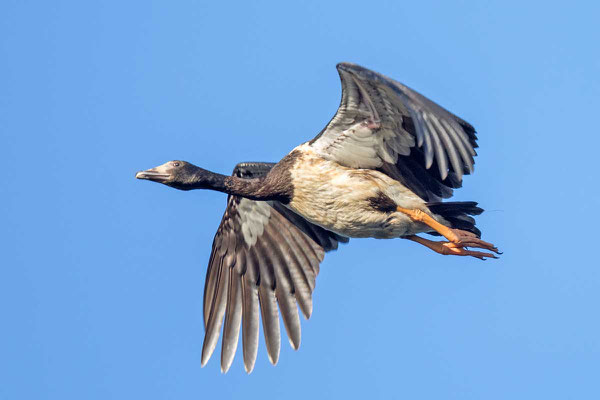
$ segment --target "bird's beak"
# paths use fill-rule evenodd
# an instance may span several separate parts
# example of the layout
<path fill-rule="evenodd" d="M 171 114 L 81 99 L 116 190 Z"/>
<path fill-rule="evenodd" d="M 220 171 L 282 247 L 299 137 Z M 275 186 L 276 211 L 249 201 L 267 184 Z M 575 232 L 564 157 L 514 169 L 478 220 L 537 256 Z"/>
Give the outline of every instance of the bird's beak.
<path fill-rule="evenodd" d="M 137 172 L 135 176 L 136 179 L 143 179 L 163 183 L 168 180 L 171 176 L 171 174 L 167 172 L 165 167 L 162 164 L 161 166 L 146 170 Z"/>

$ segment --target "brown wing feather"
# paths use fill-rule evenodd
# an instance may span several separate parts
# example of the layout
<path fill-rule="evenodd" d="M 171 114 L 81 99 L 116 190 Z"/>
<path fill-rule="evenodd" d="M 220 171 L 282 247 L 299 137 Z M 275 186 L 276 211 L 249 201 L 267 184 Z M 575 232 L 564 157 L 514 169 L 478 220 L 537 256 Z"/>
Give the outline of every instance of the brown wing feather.
<path fill-rule="evenodd" d="M 321 262 L 326 252 L 337 248 L 339 242 L 347 242 L 347 239 L 308 222 L 279 203 L 257 202 L 230 195 L 223 218 L 215 236 L 208 268 L 204 293 L 204 318 L 206 331 L 202 355 L 202 365 L 206 364 L 215 349 L 224 320 L 221 360 L 222 371 L 226 372 L 233 362 L 239 338 L 240 326 L 242 331 L 244 363 L 247 372 L 251 372 L 256 360 L 259 338 L 259 311 L 262 316 L 263 328 L 268 355 L 272 363 L 277 363 L 280 349 L 279 307 L 292 347 L 296 349 L 300 346 L 301 332 L 298 305 L 306 318 L 310 317 L 312 310 L 312 293 Z M 256 177 L 268 172 L 273 164 L 265 163 L 240 163 L 234 171 L 234 175 L 246 178 Z"/>

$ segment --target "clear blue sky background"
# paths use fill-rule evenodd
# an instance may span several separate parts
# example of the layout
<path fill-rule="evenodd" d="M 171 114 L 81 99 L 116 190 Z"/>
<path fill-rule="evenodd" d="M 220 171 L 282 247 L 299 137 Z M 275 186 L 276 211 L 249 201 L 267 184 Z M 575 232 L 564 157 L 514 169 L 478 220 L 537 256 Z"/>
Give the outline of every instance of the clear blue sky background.
<path fill-rule="evenodd" d="M 598 259 L 598 133 L 600 52 L 599 7 L 596 2 L 402 2 L 398 1 L 288 2 L 112 1 L 4 1 L 0 7 L 0 124 L 2 168 L 0 280 L 0 399 L 93 399 L 308 398 L 337 397 L 463 399 L 598 399 L 600 362 L 600 266 Z M 201 370 L 203 282 L 213 236 L 224 209 L 225 195 L 209 192 L 179 192 L 163 186 L 134 180 L 134 172 L 174 159 L 184 159 L 227 174 L 239 160 L 276 160 L 320 131 L 336 110 L 341 93 L 335 63 L 352 60 L 414 87 L 475 125 L 481 137 L 476 169 L 456 198 L 477 201 L 488 211 L 477 220 L 485 236 L 506 251 L 499 261 L 444 257 L 406 240 L 356 240 L 326 258 L 318 280 L 313 318 L 303 322 L 302 346 L 296 353 L 284 342 L 278 367 L 268 364 L 262 336 L 256 370 L 247 377 L 239 352 L 228 375 L 221 375 L 217 355 Z"/>

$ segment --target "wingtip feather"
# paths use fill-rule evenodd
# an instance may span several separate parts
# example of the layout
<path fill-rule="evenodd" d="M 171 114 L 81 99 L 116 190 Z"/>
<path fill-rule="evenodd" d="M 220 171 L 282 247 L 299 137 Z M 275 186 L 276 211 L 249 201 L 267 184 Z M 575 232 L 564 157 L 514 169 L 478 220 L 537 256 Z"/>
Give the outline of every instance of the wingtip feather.
<path fill-rule="evenodd" d="M 300 338 L 296 338 L 297 342 L 290 337 L 288 337 L 289 342 L 292 349 L 296 351 L 299 349 L 300 345 Z"/>
<path fill-rule="evenodd" d="M 245 371 L 247 374 L 251 374 L 254 368 L 254 363 L 253 363 L 249 365 L 245 363 L 244 364 Z"/>
<path fill-rule="evenodd" d="M 205 367 L 208 362 L 210 358 L 210 356 L 209 355 L 206 359 L 203 352 L 201 359 L 201 368 Z"/>
<path fill-rule="evenodd" d="M 277 365 L 279 356 L 279 353 L 276 354 L 276 356 L 272 356 L 268 351 L 268 358 L 270 362 L 273 366 Z"/>
<path fill-rule="evenodd" d="M 212 346 L 212 348 L 208 348 L 207 343 L 205 339 L 204 345 L 202 350 L 201 363 L 201 367 L 203 367 L 207 364 L 211 357 L 213 353 L 216 346 Z"/>

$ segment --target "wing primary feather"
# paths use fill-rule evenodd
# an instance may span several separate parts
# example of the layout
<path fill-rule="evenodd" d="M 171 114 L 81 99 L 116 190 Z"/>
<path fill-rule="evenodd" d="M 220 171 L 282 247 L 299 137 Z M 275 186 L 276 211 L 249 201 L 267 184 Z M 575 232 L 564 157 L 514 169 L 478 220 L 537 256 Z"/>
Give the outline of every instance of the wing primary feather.
<path fill-rule="evenodd" d="M 291 262 L 287 263 L 289 270 L 291 281 L 291 285 L 297 301 L 305 317 L 308 319 L 312 311 L 311 284 L 304 269 L 311 269 L 311 264 L 301 244 L 296 240 L 296 236 L 305 235 L 300 232 L 292 233 L 282 221 L 275 217 L 273 219 L 277 226 L 277 232 L 286 242 L 290 250 L 288 255 L 295 259 Z M 297 251 L 292 250 L 297 248 Z"/>
<path fill-rule="evenodd" d="M 349 239 L 338 235 L 310 223 L 303 218 L 282 206 L 276 206 L 276 210 L 292 223 L 297 228 L 308 236 L 307 240 L 311 240 L 314 244 L 312 247 L 315 255 L 319 261 L 323 260 L 325 251 L 337 250 L 338 242 L 347 243 Z M 312 266 L 315 277 L 319 274 L 319 265 L 318 263 Z"/>
<path fill-rule="evenodd" d="M 424 120 L 427 126 L 432 138 L 434 144 L 436 160 L 439 168 L 440 175 L 442 182 L 447 177 L 448 171 L 448 162 L 445 151 L 437 134 L 432 124 L 429 120 L 427 114 L 423 114 Z"/>
<path fill-rule="evenodd" d="M 473 173 L 473 161 L 472 157 L 460 137 L 460 134 L 455 131 L 452 127 L 445 119 L 441 119 L 440 123 L 441 122 L 444 126 L 449 133 L 450 131 L 450 136 L 455 146 L 458 150 L 460 154 L 466 168 L 467 173 Z"/>
<path fill-rule="evenodd" d="M 238 254 L 235 266 L 230 269 L 229 290 L 225 318 L 225 323 L 223 331 L 222 349 L 221 356 L 221 369 L 222 373 L 226 373 L 230 368 L 234 358 L 238 343 L 242 314 L 242 282 L 243 254 Z"/>
<path fill-rule="evenodd" d="M 255 265 L 259 265 L 260 273 L 260 283 L 258 288 L 260 309 L 262 318 L 263 330 L 267 352 L 270 362 L 275 366 L 278 361 L 280 350 L 280 344 L 281 340 L 280 336 L 279 315 L 274 287 L 275 283 L 274 279 L 273 268 L 268 258 L 263 259 L 259 262 L 253 247 L 249 251 L 249 255 Z M 259 241 L 256 246 L 262 246 Z"/>
<path fill-rule="evenodd" d="M 296 351 L 299 347 L 301 338 L 299 314 L 294 293 L 294 288 L 291 279 L 286 268 L 290 263 L 295 262 L 290 256 L 286 257 L 278 247 L 272 247 L 273 255 L 272 259 L 276 282 L 275 293 L 279 306 L 286 331 L 287 331 L 290 344 Z M 269 230 L 265 229 L 264 235 L 266 240 L 271 243 L 277 243 Z"/>
<path fill-rule="evenodd" d="M 201 366 L 204 367 L 212 355 L 217 343 L 225 312 L 229 282 L 230 268 L 226 258 L 232 257 L 228 254 L 220 268 L 217 291 L 215 295 L 215 299 L 214 304 L 211 310 L 203 345 L 201 361 Z"/>
<path fill-rule="evenodd" d="M 324 259 L 324 253 L 322 248 L 296 225 L 291 223 L 285 216 L 279 215 L 276 222 L 284 232 L 286 241 L 289 247 L 299 249 L 295 254 L 302 259 L 297 259 L 304 277 L 304 282 L 313 290 L 316 276 L 314 271 L 318 269 L 319 262 Z"/>
<path fill-rule="evenodd" d="M 411 109 L 409 112 L 413 121 L 413 125 L 415 128 L 415 133 L 417 137 L 417 147 L 422 147 L 422 146 L 424 142 L 425 134 L 422 125 L 416 122 L 418 121 L 417 112 Z"/>
<path fill-rule="evenodd" d="M 205 330 L 216 300 L 216 292 L 218 288 L 218 280 L 221 273 L 221 268 L 226 259 L 233 260 L 236 243 L 236 236 L 233 225 L 233 216 L 237 214 L 237 209 L 238 199 L 233 197 L 228 200 L 228 206 L 213 241 L 213 246 L 207 270 L 204 292 L 204 305 L 203 309 Z"/>
<path fill-rule="evenodd" d="M 222 256 L 219 250 L 215 248 L 215 244 L 213 244 L 213 248 L 208 265 L 205 281 L 203 305 L 203 317 L 204 327 L 206 331 L 212 307 L 213 306 L 214 294 L 217 287 L 218 269 L 218 265 L 222 265 Z M 217 256 L 219 259 L 218 263 L 214 263 Z M 218 232 L 215 238 L 216 243 L 219 232 Z"/>
<path fill-rule="evenodd" d="M 424 139 L 424 150 L 425 168 L 428 169 L 430 168 L 433 162 L 434 154 L 434 147 L 430 133 L 425 129 L 427 125 L 422 114 L 418 112 L 414 112 L 417 120 L 415 124 L 415 129 L 421 129 L 423 133 Z"/>
<path fill-rule="evenodd" d="M 311 292 L 315 289 L 316 279 L 315 271 L 319 269 L 319 264 L 323 259 L 323 250 L 311 239 L 300 231 L 298 234 L 291 236 L 295 241 L 304 251 L 305 260 L 307 261 L 307 268 L 303 263 L 302 268 L 303 274 Z"/>
<path fill-rule="evenodd" d="M 452 119 L 447 122 L 454 128 L 455 131 L 459 133 L 459 137 L 464 145 L 465 147 L 471 155 L 473 157 L 477 155 L 473 145 L 464 130 L 460 125 L 455 119 Z M 475 143 L 475 147 L 477 147 L 476 145 Z"/>
<path fill-rule="evenodd" d="M 259 300 L 263 325 L 263 330 L 265 338 L 265 342 L 269 359 L 272 364 L 276 365 L 279 357 L 281 340 L 280 336 L 279 319 L 279 315 L 277 307 L 277 300 L 275 296 L 275 291 L 272 291 L 261 286 L 259 289 Z"/>
<path fill-rule="evenodd" d="M 257 283 L 259 278 L 258 271 L 258 267 L 249 256 L 246 260 L 246 271 L 242 278 L 242 291 L 243 299 L 242 306 L 243 312 L 242 327 L 243 349 L 244 366 L 247 373 L 251 373 L 254 367 L 258 351 L 259 333 L 259 309 L 258 288 Z"/>
<path fill-rule="evenodd" d="M 289 290 L 290 289 L 279 284 L 275 291 L 281 312 L 283 320 L 288 336 L 290 345 L 295 351 L 299 349 L 301 341 L 301 332 L 299 315 L 295 297 Z"/>
<path fill-rule="evenodd" d="M 461 160 L 452 140 L 450 139 L 450 135 L 438 120 L 435 116 L 431 116 L 430 120 L 434 126 L 439 135 L 444 146 L 452 168 L 456 174 L 459 181 L 463 180 L 462 179 L 463 171 Z"/>

